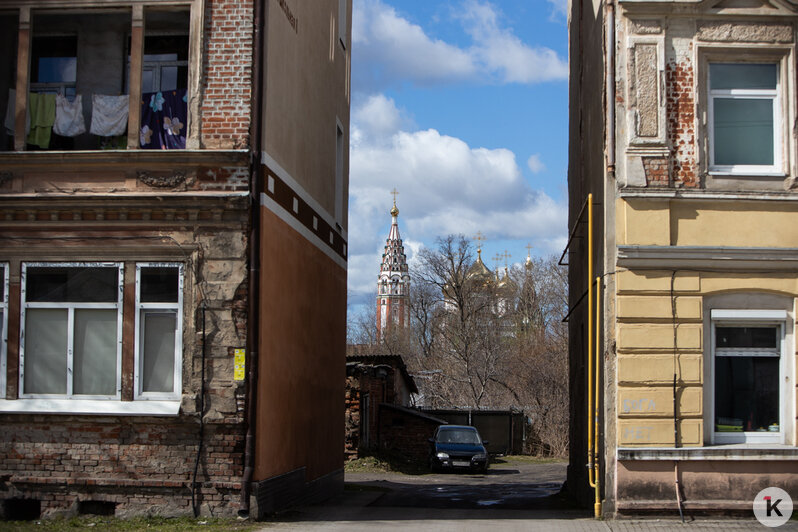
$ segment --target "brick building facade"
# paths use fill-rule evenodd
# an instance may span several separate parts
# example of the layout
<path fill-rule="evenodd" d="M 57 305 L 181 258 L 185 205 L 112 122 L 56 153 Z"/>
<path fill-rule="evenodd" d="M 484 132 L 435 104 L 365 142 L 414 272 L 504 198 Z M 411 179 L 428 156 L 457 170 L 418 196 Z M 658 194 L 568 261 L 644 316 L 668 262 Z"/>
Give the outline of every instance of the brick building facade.
<path fill-rule="evenodd" d="M 342 488 L 342 452 L 329 442 L 343 440 L 339 406 L 345 352 L 346 218 L 351 0 L 328 0 L 317 3 L 239 0 L 13 0 L 0 5 L 0 117 L 5 119 L 0 136 L 0 401 L 0 496 L 6 517 L 14 517 L 16 509 L 36 507 L 43 516 L 100 507 L 118 515 L 146 513 L 167 514 L 262 515 L 292 502 L 332 495 Z M 307 101 L 298 96 L 300 85 L 317 96 Z M 320 324 L 322 331 L 308 335 L 307 322 Z M 55 124 L 45 116 L 55 98 Z M 275 500 L 275 489 L 292 495 Z"/>

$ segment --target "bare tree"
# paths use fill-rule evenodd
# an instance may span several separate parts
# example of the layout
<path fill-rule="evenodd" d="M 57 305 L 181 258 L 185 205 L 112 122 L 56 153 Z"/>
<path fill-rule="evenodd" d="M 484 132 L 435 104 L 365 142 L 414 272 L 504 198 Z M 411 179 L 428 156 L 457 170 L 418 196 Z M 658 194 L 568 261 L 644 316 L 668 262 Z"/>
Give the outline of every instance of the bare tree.
<path fill-rule="evenodd" d="M 501 279 L 486 269 L 476 255 L 469 241 L 462 236 L 451 235 L 438 240 L 435 249 L 423 249 L 419 255 L 418 265 L 411 273 L 414 284 L 410 299 L 411 321 L 410 330 L 393 330 L 381 337 L 377 334 L 375 308 L 350 323 L 350 339 L 366 345 L 359 348 L 361 354 L 401 354 L 422 393 L 421 404 L 427 407 L 516 408 L 524 411 L 531 420 L 533 436 L 532 452 L 563 456 L 568 448 L 568 402 L 567 327 L 562 321 L 567 309 L 567 274 L 554 257 L 535 259 L 526 265 L 514 267 Z"/>
<path fill-rule="evenodd" d="M 413 301 L 413 313 L 417 328 L 422 333 L 416 337 L 424 341 L 423 357 L 420 361 L 422 370 L 441 370 L 437 391 L 446 393 L 450 406 L 469 406 L 473 407 L 492 406 L 497 381 L 501 381 L 506 366 L 503 362 L 508 352 L 508 343 L 503 335 L 502 316 L 497 311 L 497 286 L 490 272 L 480 268 L 481 262 L 475 262 L 471 243 L 462 236 L 449 235 L 438 240 L 436 249 L 424 248 L 419 255 L 419 267 L 412 273 L 418 288 L 424 294 Z"/>

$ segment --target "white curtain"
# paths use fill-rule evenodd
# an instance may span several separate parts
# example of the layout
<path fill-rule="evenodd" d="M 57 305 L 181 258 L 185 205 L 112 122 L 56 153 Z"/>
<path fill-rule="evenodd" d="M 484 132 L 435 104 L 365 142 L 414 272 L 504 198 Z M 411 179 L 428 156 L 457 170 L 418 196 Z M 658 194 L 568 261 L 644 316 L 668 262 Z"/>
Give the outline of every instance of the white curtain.
<path fill-rule="evenodd" d="M 75 309 L 73 368 L 73 393 L 80 395 L 116 395 L 117 355 L 117 309 Z"/>
<path fill-rule="evenodd" d="M 68 309 L 27 309 L 25 320 L 24 384 L 24 394 L 66 394 L 67 380 Z"/>
<path fill-rule="evenodd" d="M 170 393 L 174 391 L 175 336 L 176 330 L 176 311 L 142 311 L 142 343 L 143 347 L 142 358 L 142 392 L 161 392 Z"/>

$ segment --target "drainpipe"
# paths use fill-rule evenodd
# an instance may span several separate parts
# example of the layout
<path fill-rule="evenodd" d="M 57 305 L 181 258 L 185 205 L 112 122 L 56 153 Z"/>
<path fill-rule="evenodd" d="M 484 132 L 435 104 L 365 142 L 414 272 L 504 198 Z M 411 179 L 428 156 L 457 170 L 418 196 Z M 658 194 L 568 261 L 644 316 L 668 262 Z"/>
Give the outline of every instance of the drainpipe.
<path fill-rule="evenodd" d="M 616 130 L 615 123 L 615 11 L 614 0 L 606 0 L 606 17 L 605 50 L 607 67 L 605 83 L 607 131 L 607 151 L 606 156 L 607 174 L 614 178 L 615 176 L 616 159 L 615 150 L 616 146 L 615 137 Z"/>
<path fill-rule="evenodd" d="M 262 187 L 260 176 L 260 164 L 262 133 L 262 120 L 264 77 L 263 73 L 265 14 L 263 1 L 257 0 L 254 4 L 254 26 L 253 75 L 251 99 L 252 105 L 250 145 L 250 193 L 249 198 L 250 220 L 248 284 L 247 336 L 245 362 L 247 373 L 245 407 L 245 421 L 246 431 L 243 455 L 243 472 L 241 483 L 239 517 L 248 519 L 250 511 L 250 496 L 254 465 L 258 371 L 259 323 L 259 261 L 261 245 L 260 236 L 260 198 Z"/>

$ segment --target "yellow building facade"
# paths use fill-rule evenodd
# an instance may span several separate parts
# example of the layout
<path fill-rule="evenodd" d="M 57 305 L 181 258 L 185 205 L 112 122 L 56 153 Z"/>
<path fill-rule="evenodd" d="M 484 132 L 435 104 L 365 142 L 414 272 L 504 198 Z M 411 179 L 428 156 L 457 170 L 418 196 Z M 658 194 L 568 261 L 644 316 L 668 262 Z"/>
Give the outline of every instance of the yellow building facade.
<path fill-rule="evenodd" d="M 572 400 L 570 490 L 599 514 L 655 512 L 749 512 L 756 495 L 766 487 L 779 487 L 798 499 L 798 443 L 795 328 L 798 291 L 798 214 L 796 129 L 795 51 L 798 11 L 791 3 L 670 1 L 573 1 L 570 19 L 571 86 L 569 183 L 571 239 L 567 250 L 570 269 L 570 377 Z"/>

